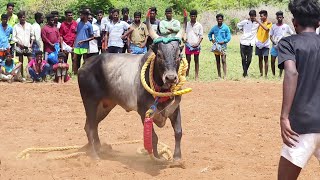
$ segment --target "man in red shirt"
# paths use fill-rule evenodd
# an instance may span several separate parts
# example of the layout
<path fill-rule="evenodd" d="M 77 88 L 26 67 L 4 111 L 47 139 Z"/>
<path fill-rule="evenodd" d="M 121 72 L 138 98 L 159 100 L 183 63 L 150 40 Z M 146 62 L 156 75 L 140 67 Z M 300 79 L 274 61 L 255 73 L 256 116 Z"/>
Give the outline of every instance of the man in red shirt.
<path fill-rule="evenodd" d="M 55 51 L 54 44 L 59 43 L 60 41 L 60 37 L 58 29 L 54 26 L 54 15 L 50 14 L 46 16 L 47 22 L 47 24 L 42 28 L 41 32 L 41 36 L 43 41 L 45 54 L 45 60 L 47 60 L 49 54 Z"/>
<path fill-rule="evenodd" d="M 61 41 L 64 45 L 64 43 L 68 46 L 72 48 L 74 47 L 74 43 L 76 36 L 76 34 L 77 22 L 73 20 L 73 14 L 71 10 L 66 10 L 65 13 L 66 20 L 64 22 L 63 21 L 59 30 L 61 38 Z M 70 50 L 63 45 L 62 44 L 62 49 L 66 55 L 66 59 L 65 61 L 67 62 Z M 71 52 L 71 59 L 73 56 L 73 52 Z"/>

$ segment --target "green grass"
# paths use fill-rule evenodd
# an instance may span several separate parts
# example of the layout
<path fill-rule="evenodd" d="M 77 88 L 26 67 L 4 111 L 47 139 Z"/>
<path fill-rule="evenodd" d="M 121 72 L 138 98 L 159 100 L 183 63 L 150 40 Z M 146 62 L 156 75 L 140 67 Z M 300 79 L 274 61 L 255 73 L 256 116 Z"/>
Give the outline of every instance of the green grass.
<path fill-rule="evenodd" d="M 217 71 L 216 67 L 216 63 L 214 54 L 210 51 L 213 43 L 209 42 L 206 33 L 201 45 L 202 47 L 200 55 L 199 80 L 202 81 L 212 81 L 219 80 Z M 233 35 L 231 40 L 228 44 L 227 55 L 227 80 L 232 80 L 236 81 L 243 80 L 242 73 L 243 73 L 241 61 L 240 50 L 240 35 Z M 269 63 L 268 78 L 260 77 L 258 62 L 258 57 L 254 55 L 253 51 L 253 56 L 251 64 L 248 73 L 249 77 L 245 79 L 255 79 L 271 81 L 280 81 L 279 74 L 279 69 L 276 68 L 276 76 L 274 77 L 271 70 L 271 61 L 269 55 Z M 194 80 L 195 72 L 194 67 L 194 63 L 193 58 L 191 62 L 190 72 L 188 80 L 190 81 Z"/>

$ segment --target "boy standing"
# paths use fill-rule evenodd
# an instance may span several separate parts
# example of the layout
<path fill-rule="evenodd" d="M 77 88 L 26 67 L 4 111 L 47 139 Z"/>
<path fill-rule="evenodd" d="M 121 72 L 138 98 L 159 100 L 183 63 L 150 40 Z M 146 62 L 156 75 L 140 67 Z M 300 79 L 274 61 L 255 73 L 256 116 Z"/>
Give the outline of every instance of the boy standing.
<path fill-rule="evenodd" d="M 248 75 L 248 70 L 251 63 L 252 57 L 253 47 L 255 43 L 257 31 L 259 25 L 256 21 L 256 12 L 255 10 L 251 10 L 249 13 L 249 17 L 251 18 L 242 21 L 237 24 L 237 27 L 241 30 L 243 30 L 243 35 L 241 36 L 240 43 L 240 50 L 242 62 L 243 72 L 243 77 L 247 77 Z"/>
<path fill-rule="evenodd" d="M 320 55 L 319 51 L 320 47 L 320 37 L 315 32 L 316 26 L 317 28 L 320 15 L 320 5 L 318 0 L 291 0 L 289 4 L 289 9 L 293 15 L 293 24 L 297 34 L 281 39 L 278 45 L 279 53 L 279 68 L 284 68 L 285 72 L 283 84 L 283 99 L 280 120 L 281 134 L 284 145 L 281 152 L 281 156 L 279 164 L 278 175 L 278 180 L 293 180 L 297 179 L 301 171 L 301 169 L 305 167 L 309 160 L 313 155 L 320 161 L 320 115 L 319 111 L 320 107 Z"/>
<path fill-rule="evenodd" d="M 165 14 L 166 18 L 167 19 L 160 21 L 159 25 L 159 29 L 161 36 L 166 37 L 175 37 L 176 35 L 180 30 L 180 22 L 177 20 L 173 19 L 173 13 L 172 8 L 168 8 L 165 10 Z"/>
<path fill-rule="evenodd" d="M 141 12 L 135 12 L 134 15 L 134 21 L 130 27 L 131 32 L 132 31 L 128 38 L 128 48 L 129 46 L 128 52 L 134 54 L 144 54 L 147 52 L 147 48 L 146 45 L 149 33 L 145 24 L 141 22 Z"/>
<path fill-rule="evenodd" d="M 197 15 L 197 11 L 195 10 L 191 10 L 190 13 L 190 22 L 187 22 L 186 33 L 186 41 L 185 46 L 186 44 L 185 50 L 186 58 L 188 62 L 188 69 L 186 73 L 187 77 L 189 75 L 189 71 L 190 67 L 191 59 L 192 54 L 194 54 L 195 68 L 195 79 L 198 80 L 199 67 L 199 63 L 200 45 L 201 44 L 203 37 L 203 29 L 202 25 L 198 22 L 196 21 Z"/>
<path fill-rule="evenodd" d="M 18 13 L 19 23 L 14 26 L 13 29 L 12 41 L 16 43 L 16 56 L 20 57 L 19 58 L 19 60 L 22 64 L 22 68 L 23 70 L 23 56 L 27 56 L 28 58 L 28 63 L 31 59 L 31 55 L 33 42 L 35 38 L 34 37 L 34 32 L 31 24 L 27 22 L 26 21 L 25 11 L 21 11 Z M 22 76 L 24 74 L 22 70 Z"/>
<path fill-rule="evenodd" d="M 276 13 L 277 23 L 272 25 L 272 27 L 270 31 L 270 39 L 272 43 L 272 46 L 270 54 L 271 54 L 271 67 L 273 75 L 275 76 L 275 62 L 278 55 L 277 45 L 281 38 L 285 37 L 294 33 L 290 27 L 289 25 L 283 23 L 283 13 L 284 12 L 280 11 Z M 281 77 L 283 69 L 280 69 L 280 74 L 279 76 Z"/>
<path fill-rule="evenodd" d="M 260 76 L 263 76 L 263 61 L 264 59 L 265 69 L 265 77 L 267 77 L 268 69 L 268 59 L 270 42 L 269 39 L 269 32 L 272 26 L 272 23 L 267 20 L 268 14 L 266 10 L 262 10 L 259 12 L 261 21 L 256 21 L 259 25 L 257 32 L 256 52 L 256 54 L 259 58 L 259 64 Z"/>
<path fill-rule="evenodd" d="M 209 40 L 213 43 L 213 47 L 212 49 L 214 52 L 216 60 L 217 65 L 217 69 L 219 78 L 221 78 L 221 68 L 220 59 L 221 59 L 223 67 L 224 77 L 225 79 L 227 75 L 226 53 L 227 51 L 227 44 L 231 39 L 231 33 L 229 27 L 225 24 L 223 23 L 224 17 L 222 14 L 217 14 L 216 18 L 217 22 L 217 26 L 216 24 L 210 31 L 208 35 Z M 212 35 L 214 35 L 214 39 L 213 40 Z"/>
<path fill-rule="evenodd" d="M 89 41 L 90 41 L 95 38 L 94 37 L 93 32 L 93 28 L 90 22 L 88 21 L 89 11 L 85 10 L 82 10 L 81 13 L 81 21 L 78 23 L 76 31 L 77 33 L 75 42 L 74 47 L 74 51 L 73 66 L 72 64 L 74 74 L 77 74 L 78 70 L 80 68 L 81 60 L 82 55 L 83 57 L 84 63 L 87 58 L 87 55 L 89 47 Z"/>

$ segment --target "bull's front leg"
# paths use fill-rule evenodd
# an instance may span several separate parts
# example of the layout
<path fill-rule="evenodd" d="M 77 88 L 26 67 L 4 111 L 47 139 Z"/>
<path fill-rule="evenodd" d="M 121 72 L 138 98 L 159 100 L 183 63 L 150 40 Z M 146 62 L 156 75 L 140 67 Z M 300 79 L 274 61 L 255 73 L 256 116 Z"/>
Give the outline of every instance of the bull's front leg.
<path fill-rule="evenodd" d="M 181 160 L 181 144 L 182 132 L 181 121 L 180 106 L 177 107 L 177 108 L 171 116 L 169 116 L 172 126 L 174 130 L 175 138 L 175 145 L 174 156 L 173 154 L 174 161 L 178 161 Z"/>

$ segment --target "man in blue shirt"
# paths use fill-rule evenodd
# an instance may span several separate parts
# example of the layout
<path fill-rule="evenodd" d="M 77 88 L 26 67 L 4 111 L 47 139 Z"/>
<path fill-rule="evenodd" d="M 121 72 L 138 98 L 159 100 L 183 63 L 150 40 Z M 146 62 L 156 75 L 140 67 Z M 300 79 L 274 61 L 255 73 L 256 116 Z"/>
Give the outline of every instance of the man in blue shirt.
<path fill-rule="evenodd" d="M 12 35 L 13 30 L 11 26 L 7 24 L 8 20 L 8 18 L 7 14 L 2 14 L 1 16 L 1 20 L 2 22 L 0 26 L 1 35 L 0 38 L 0 59 L 4 59 L 5 57 L 5 53 L 10 50 L 10 46 L 9 42 L 11 41 Z"/>
<path fill-rule="evenodd" d="M 221 79 L 221 68 L 220 59 L 221 59 L 223 67 L 224 77 L 225 78 L 227 73 L 226 72 L 227 67 L 226 62 L 226 56 L 227 44 L 231 39 L 231 33 L 229 27 L 225 24 L 223 23 L 224 17 L 222 14 L 218 14 L 216 17 L 217 22 L 218 24 L 214 26 L 213 26 L 208 35 L 209 40 L 213 43 L 212 51 L 214 52 L 217 64 L 217 67 L 218 75 Z M 214 39 L 212 38 L 212 34 L 214 35 Z"/>
<path fill-rule="evenodd" d="M 93 30 L 92 24 L 88 21 L 89 11 L 85 10 L 82 10 L 81 13 L 81 19 L 77 26 L 76 33 L 77 33 L 75 42 L 74 47 L 74 56 L 72 66 L 74 74 L 77 74 L 78 70 L 80 68 L 81 60 L 82 55 L 83 57 L 84 63 L 86 59 L 89 47 L 89 41 L 90 41 L 94 39 Z"/>

